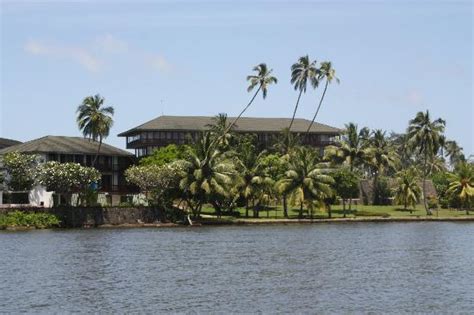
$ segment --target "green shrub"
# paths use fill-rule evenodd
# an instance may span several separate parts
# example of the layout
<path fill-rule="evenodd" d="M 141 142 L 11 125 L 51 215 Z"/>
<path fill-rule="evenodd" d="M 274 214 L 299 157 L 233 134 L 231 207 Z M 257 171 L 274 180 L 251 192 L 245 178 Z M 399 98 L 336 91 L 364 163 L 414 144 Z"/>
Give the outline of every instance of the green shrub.
<path fill-rule="evenodd" d="M 0 215 L 0 229 L 4 229 L 8 227 L 24 227 L 47 228 L 56 227 L 60 225 L 60 220 L 54 215 L 46 213 L 31 213 L 20 211 L 15 211 L 9 213 L 5 215 Z"/>

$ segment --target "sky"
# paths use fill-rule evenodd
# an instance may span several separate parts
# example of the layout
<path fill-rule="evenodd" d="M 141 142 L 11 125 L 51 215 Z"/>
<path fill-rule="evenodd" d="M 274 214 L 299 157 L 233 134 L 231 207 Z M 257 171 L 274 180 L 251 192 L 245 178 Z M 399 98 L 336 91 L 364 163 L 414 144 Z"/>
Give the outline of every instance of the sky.
<path fill-rule="evenodd" d="M 266 1 L 262 0 L 222 1 L 15 1 L 0 0 L 1 39 L 0 56 L 0 136 L 25 141 L 48 135 L 81 136 L 75 121 L 77 107 L 85 97 L 99 93 L 105 98 L 105 103 L 115 107 L 114 125 L 106 142 L 124 149 L 126 140 L 115 135 L 161 115 L 215 115 L 223 112 L 236 116 L 249 100 L 246 77 L 258 63 L 266 62 L 279 80 L 278 84 L 270 87 L 266 99 L 258 98 L 245 115 L 256 117 L 291 117 L 297 95 L 290 83 L 290 66 L 301 56 L 308 54 L 312 60 L 332 62 L 340 81 L 329 86 L 323 106 L 318 117 L 319 122 L 342 128 L 350 121 L 374 129 L 404 132 L 409 121 L 419 111 L 429 110 L 433 118 L 441 117 L 446 120 L 446 136 L 459 142 L 467 155 L 474 153 L 473 64 L 473 1 Z M 322 91 L 309 89 L 303 96 L 296 116 L 311 119 Z"/>

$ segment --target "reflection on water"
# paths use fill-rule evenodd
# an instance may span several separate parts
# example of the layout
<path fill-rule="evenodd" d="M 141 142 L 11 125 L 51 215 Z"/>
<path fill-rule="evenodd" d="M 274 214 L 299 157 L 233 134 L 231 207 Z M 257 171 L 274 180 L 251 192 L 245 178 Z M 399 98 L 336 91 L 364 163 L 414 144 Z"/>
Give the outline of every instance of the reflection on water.
<path fill-rule="evenodd" d="M 468 312 L 474 310 L 474 223 L 399 223 L 379 224 L 324 224 L 297 226 L 268 226 L 149 229 L 79 230 L 16 232 L 0 232 L 0 312 L 199 312 L 306 312 L 343 313 L 352 312 Z"/>

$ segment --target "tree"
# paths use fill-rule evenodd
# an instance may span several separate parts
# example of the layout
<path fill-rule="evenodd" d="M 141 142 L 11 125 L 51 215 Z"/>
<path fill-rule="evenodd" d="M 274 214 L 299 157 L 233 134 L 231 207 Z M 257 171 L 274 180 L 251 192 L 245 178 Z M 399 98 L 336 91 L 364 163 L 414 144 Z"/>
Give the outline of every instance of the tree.
<path fill-rule="evenodd" d="M 421 112 L 418 112 L 415 118 L 409 121 L 409 126 L 407 131 L 408 141 L 412 149 L 417 151 L 422 156 L 423 166 L 423 174 L 422 178 L 423 184 L 423 196 L 424 206 L 427 214 L 431 216 L 431 211 L 428 209 L 426 191 L 426 178 L 430 173 L 429 162 L 432 161 L 444 144 L 445 140 L 443 133 L 445 128 L 445 121 L 440 118 L 432 121 L 428 109 L 425 113 Z"/>
<path fill-rule="evenodd" d="M 175 161 L 185 158 L 191 148 L 187 145 L 180 145 L 170 144 L 165 147 L 162 147 L 153 151 L 151 155 L 141 158 L 139 162 L 141 166 L 146 166 L 151 165 L 162 166 Z"/>
<path fill-rule="evenodd" d="M 374 204 L 379 204 L 382 202 L 381 197 L 377 192 L 379 187 L 378 181 L 380 176 L 384 175 L 386 171 L 390 170 L 395 169 L 398 162 L 398 157 L 395 150 L 394 146 L 388 141 L 385 135 L 386 133 L 380 129 L 372 132 L 372 136 L 369 141 L 370 141 L 370 146 L 368 150 L 368 157 L 369 165 L 371 166 L 373 174 L 374 200 Z"/>
<path fill-rule="evenodd" d="M 460 198 L 461 204 L 465 207 L 467 216 L 469 212 L 471 206 L 471 202 L 474 197 L 474 164 L 463 162 L 458 164 L 456 168 L 453 173 L 448 174 L 449 184 L 448 193 L 455 194 Z"/>
<path fill-rule="evenodd" d="M 224 151 L 228 150 L 231 143 L 232 135 L 231 133 L 237 125 L 232 126 L 228 123 L 228 119 L 227 114 L 221 113 L 216 116 L 212 118 L 213 122 L 214 123 L 206 125 L 206 126 L 211 134 L 213 140 L 217 142 L 218 149 Z"/>
<path fill-rule="evenodd" d="M 303 218 L 303 208 L 305 204 L 311 212 L 311 218 L 313 215 L 313 211 L 315 206 L 323 204 L 325 198 L 332 195 L 333 193 L 330 185 L 334 182 L 333 178 L 327 174 L 326 165 L 321 163 L 318 153 L 314 150 L 309 148 L 300 147 L 293 152 L 288 164 L 289 168 L 284 177 L 276 184 L 277 188 L 280 193 L 289 194 L 292 204 L 296 204 L 300 207 L 299 214 L 299 218 Z"/>
<path fill-rule="evenodd" d="M 331 62 L 325 61 L 327 62 L 321 62 L 321 65 L 318 72 L 317 79 L 318 83 L 324 80 L 325 80 L 325 86 L 321 97 L 316 111 L 310 124 L 307 130 L 307 133 L 309 133 L 313 124 L 314 124 L 325 96 L 327 89 L 328 86 L 334 79 L 339 85 L 340 81 L 335 75 L 336 73 L 334 68 L 332 68 L 332 66 Z"/>
<path fill-rule="evenodd" d="M 416 208 L 416 206 L 419 201 L 421 197 L 421 189 L 418 183 L 419 178 L 417 174 L 416 169 L 411 168 L 406 170 L 400 171 L 397 175 L 396 182 L 397 180 L 397 185 L 394 191 L 395 197 L 395 203 L 399 205 L 403 205 L 406 211 L 410 206 L 410 213 L 412 213 L 412 210 Z"/>
<path fill-rule="evenodd" d="M 351 200 L 359 194 L 359 178 L 356 173 L 344 167 L 337 170 L 331 174 L 334 179 L 334 189 L 337 195 L 342 199 L 343 205 L 343 213 L 344 219 L 346 216 L 346 200 Z"/>
<path fill-rule="evenodd" d="M 273 185 L 273 180 L 264 173 L 265 170 L 262 163 L 266 153 L 265 151 L 257 152 L 254 146 L 248 142 L 244 142 L 239 146 L 236 158 L 237 170 L 242 180 L 242 184 L 240 187 L 242 197 L 245 199 L 246 216 L 247 218 L 250 205 L 250 202 L 255 203 L 256 200 L 258 205 L 253 204 L 253 209 L 254 217 L 258 217 L 258 207 L 259 207 L 264 187 Z"/>
<path fill-rule="evenodd" d="M 298 62 L 294 63 L 291 68 L 291 82 L 294 86 L 294 89 L 299 91 L 298 97 L 295 106 L 293 114 L 292 119 L 288 128 L 289 132 L 291 130 L 299 104 L 302 93 L 306 92 L 308 81 L 315 89 L 318 85 L 318 75 L 319 71 L 316 65 L 316 61 L 311 61 L 308 55 L 299 58 Z"/>
<path fill-rule="evenodd" d="M 355 167 L 365 162 L 369 156 L 369 148 L 368 150 L 369 143 L 367 136 L 369 130 L 365 127 L 358 131 L 358 126 L 353 123 L 347 124 L 344 132 L 339 140 L 338 140 L 336 145 L 326 147 L 324 157 L 337 163 L 344 163 L 348 165 L 350 172 L 353 172 Z M 352 201 L 352 196 L 349 199 L 349 209 L 351 209 Z"/>
<path fill-rule="evenodd" d="M 14 191 L 27 191 L 31 190 L 34 184 L 35 180 L 35 174 L 37 166 L 37 156 L 30 154 L 24 154 L 17 152 L 12 152 L 4 155 L 3 159 L 3 163 L 7 174 L 6 181 L 6 186 L 10 189 Z"/>
<path fill-rule="evenodd" d="M 172 208 L 173 200 L 179 197 L 179 183 L 180 179 L 183 175 L 182 163 L 176 162 L 177 161 L 161 165 L 155 164 L 132 166 L 125 171 L 126 181 L 139 187 L 141 191 L 147 196 L 148 200 L 154 204 L 170 208 Z"/>
<path fill-rule="evenodd" d="M 107 138 L 113 123 L 114 108 L 111 106 L 104 107 L 103 105 L 105 100 L 98 94 L 94 96 L 89 96 L 84 99 L 81 105 L 78 106 L 77 111 L 77 123 L 79 128 L 82 132 L 84 137 L 94 141 L 98 141 L 99 143 L 96 155 L 91 165 L 94 166 L 99 155 L 103 139 Z"/>
<path fill-rule="evenodd" d="M 226 196 L 230 192 L 226 189 L 232 184 L 235 173 L 234 165 L 226 158 L 223 153 L 216 149 L 215 144 L 211 139 L 210 132 L 205 132 L 188 156 L 183 162 L 184 175 L 180 181 L 180 188 L 182 191 L 182 198 L 186 200 L 193 213 L 194 217 L 199 217 L 202 207 L 211 195 L 219 195 Z"/>
<path fill-rule="evenodd" d="M 457 164 L 465 161 L 466 160 L 464 155 L 462 151 L 463 151 L 463 148 L 458 145 L 456 141 L 452 140 L 448 141 L 446 141 L 445 146 L 444 148 L 446 152 L 446 156 L 449 157 L 449 160 L 451 167 L 456 167 Z"/>
<path fill-rule="evenodd" d="M 253 71 L 258 73 L 255 75 L 251 75 L 247 76 L 247 80 L 249 83 L 247 90 L 249 93 L 257 87 L 257 89 L 253 96 L 249 102 L 240 113 L 228 127 L 228 131 L 231 130 L 240 118 L 250 106 L 260 91 L 262 91 L 262 96 L 264 100 L 267 95 L 268 91 L 268 87 L 272 84 L 276 84 L 278 81 L 276 77 L 272 76 L 273 69 L 269 69 L 265 63 L 261 63 L 254 67 Z"/>
<path fill-rule="evenodd" d="M 60 163 L 56 161 L 50 161 L 40 166 L 37 176 L 38 183 L 46 187 L 47 190 L 56 192 L 65 196 L 67 204 L 71 205 L 71 198 L 73 193 L 77 192 L 79 195 L 79 200 L 84 200 L 84 197 L 89 189 L 91 189 L 92 184 L 96 183 L 100 180 L 101 176 L 100 172 L 91 167 L 84 167 L 77 163 Z"/>

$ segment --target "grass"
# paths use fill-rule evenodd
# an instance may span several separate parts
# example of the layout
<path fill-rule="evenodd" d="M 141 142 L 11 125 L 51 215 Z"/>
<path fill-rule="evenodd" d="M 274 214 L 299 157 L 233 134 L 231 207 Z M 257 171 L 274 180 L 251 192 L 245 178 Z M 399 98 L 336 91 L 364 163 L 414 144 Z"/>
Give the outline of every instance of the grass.
<path fill-rule="evenodd" d="M 434 210 L 432 216 L 427 216 L 423 205 L 418 205 L 410 214 L 410 210 L 404 210 L 402 206 L 389 205 L 387 206 L 363 205 L 353 205 L 351 210 L 346 209 L 346 217 L 350 218 L 359 217 L 379 217 L 402 218 L 420 218 L 429 217 L 450 218 L 467 217 L 465 211 L 459 211 L 455 209 L 444 209 Z M 260 219 L 284 219 L 282 206 L 279 205 L 269 210 L 261 210 L 259 216 Z M 332 218 L 343 218 L 343 210 L 342 205 L 332 205 Z M 289 207 L 289 217 L 292 219 L 298 219 L 299 209 L 290 207 Z M 202 214 L 208 216 L 215 216 L 214 208 L 207 206 L 203 208 Z M 313 214 L 315 219 L 328 218 L 328 215 L 326 211 L 317 211 Z M 237 208 L 235 211 L 239 213 L 241 218 L 245 218 L 245 208 Z M 253 218 L 253 211 L 249 209 L 249 218 Z M 233 220 L 233 216 L 224 216 L 222 217 L 231 220 Z M 309 218 L 307 211 L 304 211 L 304 216 Z M 469 215 L 474 217 L 474 211 Z"/>

